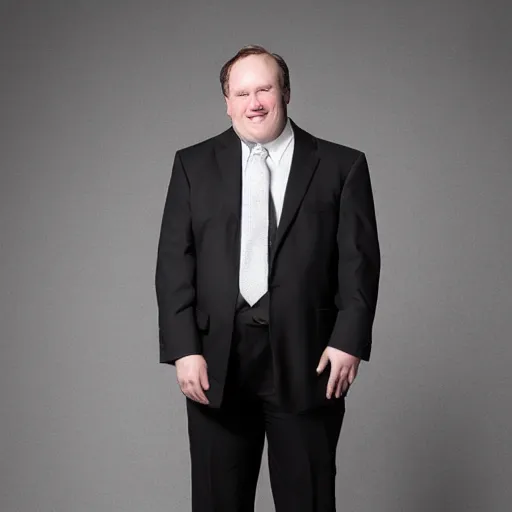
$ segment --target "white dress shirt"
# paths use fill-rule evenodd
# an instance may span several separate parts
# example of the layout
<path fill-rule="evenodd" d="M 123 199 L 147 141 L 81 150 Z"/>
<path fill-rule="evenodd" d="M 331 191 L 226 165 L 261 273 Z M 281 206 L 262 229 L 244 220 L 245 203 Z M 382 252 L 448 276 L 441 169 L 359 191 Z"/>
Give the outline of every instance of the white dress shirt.
<path fill-rule="evenodd" d="M 266 161 L 270 171 L 270 188 L 275 207 L 277 224 L 278 224 L 281 216 L 286 188 L 290 171 L 294 147 L 294 134 L 289 118 L 282 132 L 277 138 L 270 142 L 262 144 L 268 151 L 269 155 Z M 250 149 L 248 145 L 242 141 L 242 188 L 244 181 L 244 177 L 250 153 Z"/>

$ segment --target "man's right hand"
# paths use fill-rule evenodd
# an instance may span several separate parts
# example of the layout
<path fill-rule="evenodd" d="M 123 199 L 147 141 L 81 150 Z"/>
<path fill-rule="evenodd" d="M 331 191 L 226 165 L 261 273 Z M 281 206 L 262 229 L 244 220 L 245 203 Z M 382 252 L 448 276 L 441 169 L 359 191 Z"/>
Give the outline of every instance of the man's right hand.
<path fill-rule="evenodd" d="M 207 405 L 209 402 L 204 392 L 209 386 L 206 361 L 202 355 L 189 355 L 176 360 L 175 365 L 177 373 L 177 379 L 182 392 L 189 398 L 200 403 Z"/>

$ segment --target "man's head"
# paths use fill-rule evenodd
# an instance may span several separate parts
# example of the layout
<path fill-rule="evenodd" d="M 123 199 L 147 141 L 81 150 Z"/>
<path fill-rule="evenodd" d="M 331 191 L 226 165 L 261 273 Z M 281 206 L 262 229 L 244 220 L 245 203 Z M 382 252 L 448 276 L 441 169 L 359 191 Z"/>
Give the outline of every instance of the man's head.
<path fill-rule="evenodd" d="M 230 117 L 235 131 L 243 138 L 248 141 L 264 143 L 273 140 L 279 136 L 285 126 L 287 118 L 287 105 L 290 99 L 290 84 L 288 67 L 283 59 L 279 55 L 271 53 L 259 46 L 248 46 L 243 48 L 223 66 L 220 75 L 221 84 L 227 107 L 227 113 Z"/>

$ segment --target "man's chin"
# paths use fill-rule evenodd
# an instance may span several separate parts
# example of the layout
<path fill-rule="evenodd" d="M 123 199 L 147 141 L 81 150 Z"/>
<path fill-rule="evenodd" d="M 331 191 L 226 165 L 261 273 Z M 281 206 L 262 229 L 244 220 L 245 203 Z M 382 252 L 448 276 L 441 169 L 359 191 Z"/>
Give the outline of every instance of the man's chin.
<path fill-rule="evenodd" d="M 274 139 L 274 132 L 276 131 L 265 122 L 260 123 L 256 124 L 257 123 L 252 124 L 249 120 L 249 123 L 244 123 L 241 130 L 239 126 L 232 125 L 241 138 L 249 142 L 259 143 L 263 144 L 268 142 Z"/>
<path fill-rule="evenodd" d="M 246 131 L 248 136 L 252 142 L 266 143 L 273 139 L 273 130 L 270 130 L 268 126 L 250 126 Z"/>

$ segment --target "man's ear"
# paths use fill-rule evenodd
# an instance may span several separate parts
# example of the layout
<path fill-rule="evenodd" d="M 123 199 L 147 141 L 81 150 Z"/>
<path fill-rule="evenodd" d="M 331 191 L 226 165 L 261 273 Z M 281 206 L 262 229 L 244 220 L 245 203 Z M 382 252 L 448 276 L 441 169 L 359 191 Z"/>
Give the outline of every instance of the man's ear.
<path fill-rule="evenodd" d="M 285 104 L 287 104 L 288 105 L 290 101 L 290 90 L 288 90 L 284 92 L 283 97 Z"/>
<path fill-rule="evenodd" d="M 226 104 L 226 112 L 229 117 L 231 117 L 231 108 L 229 100 L 226 96 L 224 97 Z"/>

